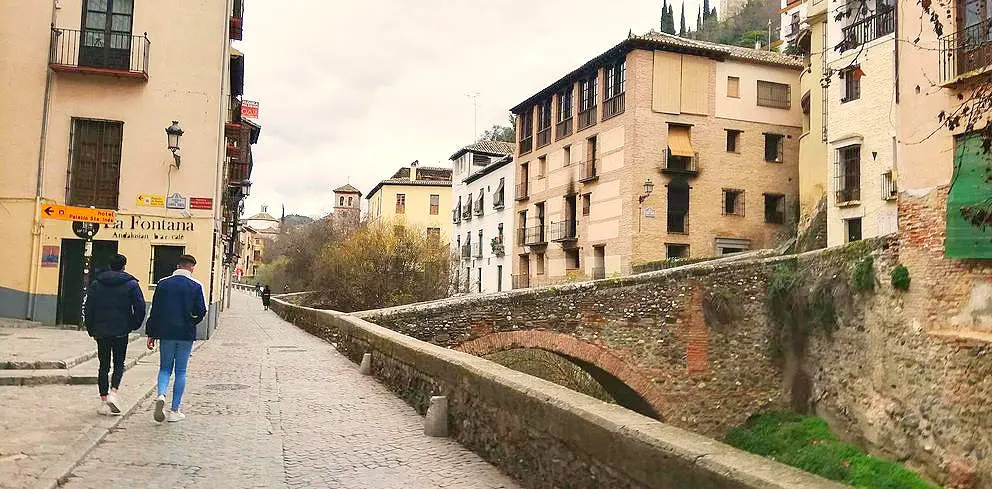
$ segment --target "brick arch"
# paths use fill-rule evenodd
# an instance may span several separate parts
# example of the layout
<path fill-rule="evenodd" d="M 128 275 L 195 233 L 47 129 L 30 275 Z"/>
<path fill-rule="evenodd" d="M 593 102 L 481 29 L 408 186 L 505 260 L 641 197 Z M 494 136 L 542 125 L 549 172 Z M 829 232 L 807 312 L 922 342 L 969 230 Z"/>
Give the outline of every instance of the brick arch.
<path fill-rule="evenodd" d="M 548 331 L 530 330 L 532 331 L 511 331 L 494 333 L 465 342 L 454 349 L 481 357 L 502 351 L 523 348 L 539 349 L 555 353 L 567 358 L 592 376 L 623 406 L 650 417 L 663 420 L 665 415 L 669 412 L 669 404 L 662 393 L 652 381 L 614 353 L 606 348 L 580 340 L 570 335 Z"/>

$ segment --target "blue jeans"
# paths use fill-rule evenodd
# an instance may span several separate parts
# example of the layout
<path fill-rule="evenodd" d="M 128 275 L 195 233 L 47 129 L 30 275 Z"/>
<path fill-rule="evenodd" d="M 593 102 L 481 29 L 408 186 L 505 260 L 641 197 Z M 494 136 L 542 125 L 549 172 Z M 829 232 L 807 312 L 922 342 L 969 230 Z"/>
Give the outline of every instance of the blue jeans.
<path fill-rule="evenodd" d="M 175 372 L 175 379 L 173 388 L 172 411 L 178 411 L 186 383 L 186 375 L 187 365 L 193 345 L 193 341 L 160 340 L 160 367 L 158 379 L 157 395 L 162 396 L 166 394 L 171 376 Z"/>

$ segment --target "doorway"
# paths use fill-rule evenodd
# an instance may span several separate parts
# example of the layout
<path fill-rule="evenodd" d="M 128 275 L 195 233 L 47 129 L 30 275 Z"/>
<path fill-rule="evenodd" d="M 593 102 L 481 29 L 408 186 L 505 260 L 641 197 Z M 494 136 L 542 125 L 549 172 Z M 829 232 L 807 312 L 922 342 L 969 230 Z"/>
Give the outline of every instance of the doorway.
<path fill-rule="evenodd" d="M 84 275 L 84 241 L 80 239 L 63 239 L 61 243 L 59 283 L 59 290 L 56 320 L 58 324 L 80 325 L 83 300 L 82 292 Z M 93 241 L 91 270 L 94 274 L 108 267 L 111 259 L 118 251 L 118 241 Z"/>

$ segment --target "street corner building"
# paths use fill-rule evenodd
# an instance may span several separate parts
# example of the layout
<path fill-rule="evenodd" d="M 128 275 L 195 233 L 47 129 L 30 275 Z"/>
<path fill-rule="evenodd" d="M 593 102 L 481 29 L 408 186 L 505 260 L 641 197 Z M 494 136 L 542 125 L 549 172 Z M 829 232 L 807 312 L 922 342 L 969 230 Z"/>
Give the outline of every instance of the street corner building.
<path fill-rule="evenodd" d="M 0 109 L 11 123 L 0 134 L 0 209 L 0 232 L 6 237 L 0 275 L 0 317 L 28 319 L 51 324 L 80 324 L 88 248 L 92 257 L 90 271 L 101 271 L 116 252 L 127 256 L 127 271 L 139 279 L 147 301 L 151 299 L 156 281 L 173 273 L 180 255 L 191 254 L 198 260 L 195 277 L 203 283 L 214 321 L 221 302 L 222 291 L 238 257 L 238 216 L 251 179 L 251 146 L 258 138 L 257 110 L 241 115 L 245 57 L 231 43 L 242 38 L 242 0 L 209 2 L 177 1 L 167 6 L 132 0 L 0 0 L 0 68 L 6 84 L 0 94 Z M 89 208 L 109 217 L 89 242 L 74 232 L 73 223 L 43 209 L 60 205 Z"/>
<path fill-rule="evenodd" d="M 515 286 L 526 287 L 579 279 L 626 275 L 645 264 L 666 259 L 707 257 L 776 246 L 792 235 L 798 188 L 798 138 L 803 126 L 798 89 L 802 60 L 778 53 L 698 41 L 652 31 L 644 36 L 633 35 L 512 108 L 517 118 L 516 178 L 514 195 L 516 216 L 513 268 Z"/>

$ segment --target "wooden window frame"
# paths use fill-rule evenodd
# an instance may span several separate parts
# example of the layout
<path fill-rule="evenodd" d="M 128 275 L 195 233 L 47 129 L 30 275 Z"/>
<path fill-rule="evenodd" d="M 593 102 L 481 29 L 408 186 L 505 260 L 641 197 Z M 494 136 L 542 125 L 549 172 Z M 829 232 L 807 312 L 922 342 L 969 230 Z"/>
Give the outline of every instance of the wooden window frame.
<path fill-rule="evenodd" d="M 757 93 L 756 102 L 758 106 L 782 109 L 791 109 L 791 85 L 786 83 L 781 83 L 762 80 L 757 80 Z M 776 98 L 775 89 L 786 91 L 784 100 Z M 769 92 L 766 96 L 762 96 L 763 87 Z"/>
<path fill-rule="evenodd" d="M 79 118 L 73 118 L 71 122 L 70 145 L 71 151 L 70 166 L 68 174 L 66 202 L 72 205 L 118 210 L 119 206 L 124 129 L 124 123 L 119 121 Z"/>

